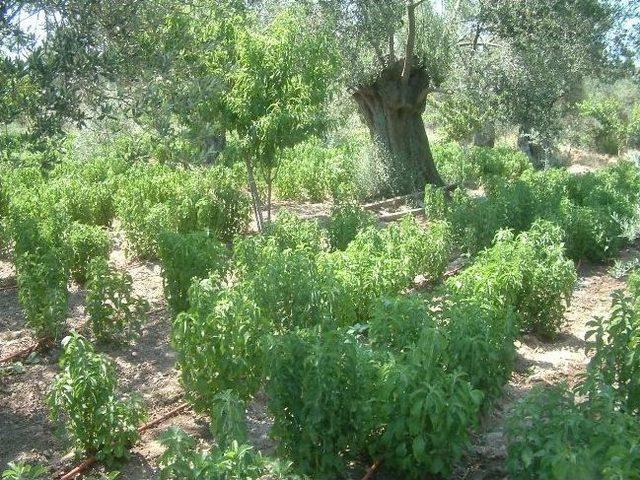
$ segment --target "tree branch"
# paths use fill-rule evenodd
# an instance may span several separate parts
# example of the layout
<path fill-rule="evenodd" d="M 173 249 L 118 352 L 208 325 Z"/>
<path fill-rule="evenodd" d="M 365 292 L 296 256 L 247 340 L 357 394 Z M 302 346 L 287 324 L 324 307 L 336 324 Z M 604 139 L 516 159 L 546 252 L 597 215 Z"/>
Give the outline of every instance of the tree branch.
<path fill-rule="evenodd" d="M 395 57 L 395 47 L 394 38 L 394 34 L 393 32 L 389 35 L 388 44 L 388 51 L 389 63 L 394 63 L 396 58 Z"/>
<path fill-rule="evenodd" d="M 406 84 L 408 81 L 411 71 L 415 45 L 415 37 L 416 33 L 415 28 L 415 8 L 422 3 L 424 0 L 414 3 L 408 3 L 407 6 L 408 28 L 407 40 L 405 48 L 404 64 L 401 76 L 401 81 Z"/>

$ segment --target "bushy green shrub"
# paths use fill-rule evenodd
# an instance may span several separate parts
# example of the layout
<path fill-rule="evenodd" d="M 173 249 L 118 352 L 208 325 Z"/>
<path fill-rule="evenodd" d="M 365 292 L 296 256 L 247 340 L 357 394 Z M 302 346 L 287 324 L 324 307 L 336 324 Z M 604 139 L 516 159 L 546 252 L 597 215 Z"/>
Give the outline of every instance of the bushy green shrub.
<path fill-rule="evenodd" d="M 608 319 L 598 318 L 588 323 L 590 329 L 586 334 L 587 346 L 587 352 L 593 352 L 593 356 L 589 364 L 589 375 L 597 377 L 598 381 L 609 386 L 622 410 L 631 414 L 640 415 L 640 357 L 637 352 L 640 347 L 640 304 L 637 299 L 626 295 L 622 291 L 614 293 L 611 311 Z M 632 278 L 631 285 L 632 294 L 635 287 Z"/>
<path fill-rule="evenodd" d="M 195 440 L 177 427 L 171 427 L 162 436 L 160 442 L 165 448 L 165 452 L 161 455 L 160 460 L 161 469 L 160 478 L 164 480 L 240 480 L 267 478 L 275 480 L 301 480 L 300 477 L 289 475 L 289 465 L 280 465 L 263 457 L 259 452 L 255 452 L 251 446 L 233 441 L 226 449 L 217 448 L 212 451 L 206 451 L 197 448 Z"/>
<path fill-rule="evenodd" d="M 305 220 L 287 211 L 283 211 L 278 213 L 276 220 L 271 222 L 265 227 L 264 236 L 270 238 L 274 239 L 279 249 L 304 249 L 312 253 L 316 254 L 324 249 L 326 241 L 320 228 L 316 220 Z"/>
<path fill-rule="evenodd" d="M 74 332 L 63 340 L 64 350 L 60 360 L 61 371 L 56 377 L 48 397 L 48 402 L 52 419 L 63 424 L 68 436 L 76 448 L 101 460 L 111 460 L 125 457 L 128 450 L 139 437 L 137 428 L 146 415 L 139 399 L 117 399 L 117 376 L 113 363 L 104 356 L 95 352 L 91 343 L 78 334 Z"/>
<path fill-rule="evenodd" d="M 480 169 L 481 182 L 486 186 L 492 185 L 497 179 L 508 180 L 515 180 L 522 176 L 525 172 L 533 171 L 533 166 L 530 160 L 522 151 L 508 148 L 500 147 L 489 148 L 487 147 L 471 147 L 471 156 L 472 162 Z"/>
<path fill-rule="evenodd" d="M 471 385 L 484 393 L 485 406 L 502 392 L 502 388 L 509 379 L 514 366 L 516 353 L 514 341 L 518 333 L 518 317 L 511 305 L 501 308 L 493 306 L 490 299 L 476 297 L 466 298 L 455 294 L 451 296 L 446 296 L 438 319 L 443 333 L 447 339 L 447 360 L 450 368 L 458 368 L 465 372 Z"/>
<path fill-rule="evenodd" d="M 222 273 L 226 266 L 227 254 L 226 248 L 220 242 L 203 232 L 197 232 L 184 234 L 165 232 L 159 235 L 159 257 L 161 262 L 165 297 L 174 314 L 187 310 L 189 306 L 188 299 L 188 292 L 193 280 L 206 278 L 211 272 L 218 272 Z"/>
<path fill-rule="evenodd" d="M 180 371 L 180 379 L 189 399 L 197 410 L 212 414 L 212 409 L 216 403 L 217 395 L 227 390 L 234 390 L 243 401 L 249 398 L 259 389 L 263 375 L 263 354 L 261 346 L 262 337 L 265 332 L 265 327 L 260 321 L 260 315 L 254 303 L 245 290 L 237 288 L 224 288 L 217 277 L 203 280 L 192 286 L 189 297 L 190 307 L 189 311 L 179 314 L 173 322 L 171 337 L 172 344 L 177 353 L 177 366 Z"/>
<path fill-rule="evenodd" d="M 266 388 L 269 400 L 268 407 L 275 419 L 271 433 L 279 442 L 281 451 L 293 461 L 296 469 L 315 478 L 336 478 L 341 476 L 349 462 L 357 458 L 366 448 L 368 437 L 375 425 L 373 421 L 376 372 L 369 353 L 357 344 L 353 337 L 334 331 L 320 332 L 316 329 L 273 338 L 274 344 L 270 352 L 269 380 Z"/>
<path fill-rule="evenodd" d="M 149 306 L 145 300 L 134 295 L 132 289 L 132 280 L 130 274 L 110 267 L 106 259 L 100 258 L 93 259 L 89 266 L 86 303 L 86 308 L 92 328 L 93 333 L 99 341 L 114 342 L 125 342 L 137 337 L 146 319 Z"/>
<path fill-rule="evenodd" d="M 68 236 L 69 246 L 71 253 L 70 269 L 72 277 L 78 284 L 84 285 L 87 280 L 87 272 L 90 262 L 95 258 L 107 259 L 110 253 L 111 245 L 108 232 L 100 227 L 91 225 L 87 225 L 75 222 L 70 228 Z"/>
<path fill-rule="evenodd" d="M 479 183 L 480 171 L 478 164 L 474 163 L 468 148 L 463 148 L 458 142 L 449 142 L 445 143 L 435 144 L 432 149 L 433 157 L 439 172 L 445 183 L 462 187 L 477 187 Z"/>
<path fill-rule="evenodd" d="M 473 146 L 469 147 L 463 147 L 454 141 L 435 145 L 432 150 L 439 172 L 447 184 L 451 184 L 467 188 L 476 188 L 482 185 L 490 186 L 497 181 L 515 180 L 521 176 L 524 172 L 533 170 L 533 166 L 525 154 L 518 150 L 501 147 L 490 148 Z"/>
<path fill-rule="evenodd" d="M 162 232 L 186 233 L 198 231 L 205 231 L 222 241 L 229 241 L 244 229 L 249 217 L 249 203 L 248 198 L 230 172 L 222 168 L 185 170 L 156 165 L 142 167 L 133 167 L 127 173 L 126 177 L 121 177 L 121 183 L 116 200 L 116 211 L 126 235 L 130 250 L 140 258 L 152 258 L 157 255 L 158 237 Z"/>
<path fill-rule="evenodd" d="M 374 215 L 361 208 L 356 202 L 342 202 L 334 206 L 331 212 L 327 227 L 330 248 L 333 250 L 344 250 L 351 241 L 355 238 L 358 233 L 375 224 L 375 219 Z"/>
<path fill-rule="evenodd" d="M 284 153 L 275 183 L 275 192 L 278 198 L 293 200 L 303 200 L 319 202 L 326 199 L 336 197 L 344 189 L 353 189 L 353 170 L 350 147 L 346 145 L 339 147 L 325 147 L 316 140 L 312 140 L 298 145 Z"/>
<path fill-rule="evenodd" d="M 512 306 L 520 318 L 520 328 L 547 337 L 554 337 L 562 321 L 565 307 L 570 298 L 576 278 L 575 268 L 572 262 L 565 258 L 562 243 L 562 230 L 549 222 L 537 221 L 529 231 L 516 236 L 511 231 L 502 231 L 497 235 L 493 246 L 480 253 L 472 265 L 456 276 L 446 281 L 450 288 L 463 297 L 476 298 L 483 303 L 488 302 L 496 308 L 506 309 Z"/>
<path fill-rule="evenodd" d="M 423 328 L 427 326 L 435 327 L 435 320 L 428 310 L 426 304 L 423 299 L 413 296 L 399 296 L 395 297 L 383 297 L 374 303 L 368 323 L 368 341 L 375 349 L 387 349 L 396 354 L 407 351 L 416 343 Z"/>
<path fill-rule="evenodd" d="M 583 402 L 578 401 L 571 391 L 562 385 L 543 389 L 537 389 L 518 404 L 507 424 L 507 432 L 509 441 L 507 466 L 512 477 L 520 479 L 539 479 L 568 480 L 577 478 L 614 480 L 621 479 L 640 479 L 640 423 L 637 418 L 616 409 L 610 398 L 600 395 Z"/>
<path fill-rule="evenodd" d="M 322 260 L 328 264 L 327 268 L 333 271 L 338 281 L 351 297 L 351 302 L 360 318 L 366 318 L 371 304 L 375 299 L 385 295 L 394 295 L 411 286 L 416 276 L 421 274 L 430 279 L 437 279 L 444 271 L 449 260 L 452 246 L 450 228 L 446 222 L 434 222 L 427 227 L 420 225 L 417 220 L 407 216 L 402 221 L 390 225 L 382 229 L 371 227 L 359 233 L 344 251 L 334 252 Z"/>
<path fill-rule="evenodd" d="M 448 369 L 447 341 L 437 329 L 426 327 L 422 331 L 418 340 L 413 348 L 384 367 L 384 376 L 379 395 L 385 426 L 381 436 L 376 443 L 375 448 L 387 467 L 402 473 L 402 478 L 417 479 L 429 474 L 445 476 L 450 474 L 453 465 L 461 456 L 468 441 L 469 430 L 476 422 L 483 395 L 480 391 L 472 388 L 465 373 L 458 369 Z"/>
<path fill-rule="evenodd" d="M 68 311 L 68 291 L 67 286 L 69 277 L 68 268 L 63 257 L 58 250 L 51 249 L 45 251 L 39 250 L 35 253 L 23 253 L 16 257 L 16 265 L 18 289 L 18 298 L 24 310 L 28 326 L 34 330 L 36 337 L 57 339 L 64 332 L 64 324 Z"/>
<path fill-rule="evenodd" d="M 526 230 L 538 219 L 550 220 L 563 228 L 563 239 L 570 257 L 576 259 L 603 260 L 615 254 L 624 245 L 627 225 L 637 225 L 640 196 L 640 170 L 630 162 L 620 162 L 599 171 L 582 175 L 572 175 L 562 170 L 549 170 L 541 172 L 526 171 L 518 180 L 512 182 L 496 181 L 487 191 L 485 197 L 473 198 L 461 191 L 456 191 L 450 203 L 444 210 L 444 216 L 451 222 L 459 243 L 470 252 L 475 252 L 488 245 L 497 231 L 502 228 L 510 228 L 517 232 Z"/>
<path fill-rule="evenodd" d="M 61 178 L 52 180 L 47 186 L 46 193 L 46 201 L 56 204 L 68 214 L 71 220 L 90 225 L 109 226 L 115 214 L 113 202 L 115 187 L 112 183 L 104 182 L 89 183 L 82 178 Z"/>

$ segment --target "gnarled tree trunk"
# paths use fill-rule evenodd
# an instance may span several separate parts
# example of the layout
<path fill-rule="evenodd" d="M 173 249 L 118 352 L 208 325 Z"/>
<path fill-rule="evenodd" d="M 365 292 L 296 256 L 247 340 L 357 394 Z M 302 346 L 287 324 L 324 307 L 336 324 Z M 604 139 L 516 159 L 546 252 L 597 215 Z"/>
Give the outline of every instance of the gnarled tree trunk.
<path fill-rule="evenodd" d="M 423 188 L 428 183 L 443 187 L 444 183 L 436 169 L 422 117 L 426 107 L 426 100 L 430 87 L 430 78 L 422 68 L 413 68 L 408 78 L 402 79 L 402 60 L 398 60 L 384 69 L 373 82 L 367 85 L 361 85 L 351 91 L 359 107 L 361 115 L 376 145 L 388 155 L 391 179 L 392 184 L 397 193 L 410 193 Z"/>

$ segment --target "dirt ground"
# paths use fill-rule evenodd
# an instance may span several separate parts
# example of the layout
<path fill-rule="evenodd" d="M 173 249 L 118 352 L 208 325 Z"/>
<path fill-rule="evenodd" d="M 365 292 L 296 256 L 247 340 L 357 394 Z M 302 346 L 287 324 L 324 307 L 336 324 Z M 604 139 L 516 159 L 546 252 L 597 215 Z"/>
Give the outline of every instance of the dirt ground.
<path fill-rule="evenodd" d="M 578 373 L 583 371 L 588 360 L 583 351 L 586 323 L 595 316 L 607 316 L 611 292 L 624 287 L 624 280 L 612 278 L 606 266 L 581 265 L 579 269 L 579 277 L 561 335 L 551 343 L 544 343 L 532 337 L 523 337 L 518 344 L 518 366 L 501 399 L 473 437 L 472 448 L 456 470 L 453 479 L 507 479 L 504 464 L 506 449 L 503 427 L 505 417 L 518 399 L 522 398 L 534 385 L 542 383 L 574 382 Z M 43 463 L 51 467 L 53 472 L 68 470 L 79 461 L 69 454 L 69 449 L 55 434 L 45 403 L 46 393 L 56 373 L 60 349 L 56 347 L 47 352 L 35 355 L 27 361 L 0 369 L 0 470 L 9 462 L 17 459 Z M 132 274 L 135 292 L 149 301 L 153 312 L 140 339 L 130 346 L 103 349 L 116 363 L 122 392 L 141 394 L 153 419 L 175 407 L 181 400 L 182 392 L 174 366 L 175 354 L 169 346 L 170 316 L 163 307 L 162 283 L 159 266 L 152 263 L 130 263 L 119 248 L 112 254 L 112 261 Z M 206 419 L 188 410 L 144 434 L 141 442 L 133 449 L 131 460 L 122 467 L 119 480 L 143 480 L 159 478 L 157 460 L 163 450 L 158 439 L 166 428 L 175 425 L 198 437 L 206 445 L 212 440 Z M 13 266 L 6 260 L 0 260 L 0 358 L 32 344 L 18 301 Z M 264 398 L 258 398 L 249 406 L 248 415 L 252 442 L 262 453 L 272 453 L 274 446 L 268 435 L 270 420 L 264 407 Z M 82 291 L 74 287 L 71 291 L 69 328 L 78 328 L 85 323 Z M 624 258 L 639 258 L 640 253 L 633 248 L 624 252 Z"/>

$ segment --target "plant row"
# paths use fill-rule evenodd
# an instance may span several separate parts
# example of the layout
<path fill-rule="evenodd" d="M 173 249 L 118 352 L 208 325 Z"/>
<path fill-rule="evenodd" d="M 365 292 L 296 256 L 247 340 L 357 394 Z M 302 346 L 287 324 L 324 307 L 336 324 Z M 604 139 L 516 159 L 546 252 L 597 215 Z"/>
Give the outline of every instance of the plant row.
<path fill-rule="evenodd" d="M 475 252 L 490 244 L 499 229 L 507 228 L 517 232 L 526 230 L 538 219 L 549 220 L 562 228 L 564 242 L 569 256 L 575 260 L 582 259 L 600 261 L 614 256 L 626 242 L 635 238 L 640 231 L 640 170 L 633 163 L 621 161 L 614 165 L 597 171 L 578 175 L 559 169 L 536 171 L 527 170 L 518 178 L 510 181 L 497 177 L 485 188 L 485 196 L 475 197 L 465 191 L 457 190 L 449 201 L 444 201 L 444 193 L 428 186 L 425 195 L 425 212 L 431 218 L 446 219 L 451 223 L 459 244 L 466 250 Z"/>
<path fill-rule="evenodd" d="M 516 235 L 501 231 L 492 247 L 481 252 L 468 271 L 450 279 L 426 296 L 410 292 L 414 277 L 420 273 L 437 279 L 445 268 L 452 246 L 449 224 L 435 222 L 427 228 L 410 219 L 382 229 L 365 226 L 343 250 L 322 249 L 322 237 L 313 227 L 290 224 L 284 229 L 277 221 L 266 235 L 239 241 L 227 266 L 190 285 L 188 311 L 178 315 L 173 323 L 172 342 L 177 351 L 182 383 L 193 406 L 211 417 L 214 437 L 243 442 L 244 405 L 260 390 L 265 389 L 274 423 L 271 434 L 279 443 L 281 454 L 292 462 L 294 471 L 317 478 L 344 477 L 351 466 L 382 459 L 387 468 L 406 478 L 421 478 L 425 473 L 447 475 L 467 444 L 469 432 L 510 375 L 515 353 L 513 340 L 521 329 L 551 336 L 557 331 L 575 279 L 574 265 L 563 256 L 561 229 L 548 222 L 536 222 L 529 231 Z M 222 416 L 228 423 L 218 421 L 231 402 L 240 413 Z"/>

